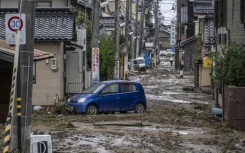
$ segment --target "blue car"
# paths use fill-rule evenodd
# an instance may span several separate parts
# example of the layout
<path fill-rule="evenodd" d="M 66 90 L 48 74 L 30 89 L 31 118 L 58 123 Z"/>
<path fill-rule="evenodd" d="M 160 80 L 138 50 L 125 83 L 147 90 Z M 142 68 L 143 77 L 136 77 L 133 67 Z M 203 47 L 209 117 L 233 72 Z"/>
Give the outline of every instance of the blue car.
<path fill-rule="evenodd" d="M 80 93 L 73 96 L 68 99 L 68 103 L 71 108 L 72 106 L 72 108 L 74 112 L 90 114 L 95 114 L 105 112 L 122 112 L 126 113 L 128 111 L 133 111 L 136 113 L 141 113 L 145 111 L 147 106 L 147 103 L 145 95 L 144 90 L 141 84 L 136 82 L 124 80 L 114 80 L 112 81 L 106 81 L 95 83 L 91 86 Z"/>

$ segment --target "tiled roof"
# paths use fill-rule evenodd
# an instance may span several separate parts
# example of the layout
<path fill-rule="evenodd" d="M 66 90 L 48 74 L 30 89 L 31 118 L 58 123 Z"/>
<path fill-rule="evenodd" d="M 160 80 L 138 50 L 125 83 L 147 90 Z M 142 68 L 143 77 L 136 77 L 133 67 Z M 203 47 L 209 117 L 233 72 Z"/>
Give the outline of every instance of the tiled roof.
<path fill-rule="evenodd" d="M 213 0 L 199 0 L 201 1 L 196 0 L 196 2 L 194 2 L 193 8 L 193 12 L 196 14 L 214 14 L 214 7 L 212 1 Z"/>
<path fill-rule="evenodd" d="M 71 10 L 67 9 L 57 9 L 52 8 L 48 9 L 37 9 L 36 11 L 35 26 L 35 34 L 34 32 L 35 39 L 40 40 L 74 40 L 75 38 L 75 15 Z M 16 13 L 17 11 L 18 10 L 10 9 L 0 9 L 0 37 L 1 39 L 5 39 L 5 14 L 8 13 Z"/>
<path fill-rule="evenodd" d="M 100 20 L 100 24 L 104 25 L 102 26 L 108 28 L 112 28 L 115 27 L 115 18 L 113 17 L 102 17 Z"/>
<path fill-rule="evenodd" d="M 34 49 L 34 60 L 40 60 L 54 57 L 54 54 L 53 54 L 46 52 L 40 50 Z M 15 47 L 9 46 L 9 45 L 5 43 L 5 41 L 0 39 L 0 52 L 3 51 L 9 54 L 13 55 L 15 51 Z"/>
<path fill-rule="evenodd" d="M 205 18 L 204 23 L 204 33 L 203 35 L 204 39 L 204 43 L 207 44 L 214 44 L 215 42 L 215 30 L 214 19 L 212 18 Z"/>

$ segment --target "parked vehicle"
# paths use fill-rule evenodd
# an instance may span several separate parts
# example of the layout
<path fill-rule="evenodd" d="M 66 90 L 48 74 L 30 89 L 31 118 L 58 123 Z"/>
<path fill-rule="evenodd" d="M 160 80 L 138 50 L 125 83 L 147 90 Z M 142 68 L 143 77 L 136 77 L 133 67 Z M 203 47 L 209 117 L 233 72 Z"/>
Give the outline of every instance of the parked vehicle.
<path fill-rule="evenodd" d="M 144 90 L 141 84 L 136 82 L 125 80 L 114 80 L 110 81 L 106 81 L 95 83 L 91 86 L 80 93 L 73 96 L 68 99 L 68 105 L 72 108 L 74 112 L 90 114 L 95 114 L 103 112 L 118 112 L 116 111 L 122 112 L 133 111 L 136 113 L 141 113 L 146 110 L 147 103 L 145 95 Z"/>
<path fill-rule="evenodd" d="M 133 62 L 134 70 L 141 70 L 146 71 L 146 66 L 145 59 L 143 57 L 139 57 L 133 60 Z"/>

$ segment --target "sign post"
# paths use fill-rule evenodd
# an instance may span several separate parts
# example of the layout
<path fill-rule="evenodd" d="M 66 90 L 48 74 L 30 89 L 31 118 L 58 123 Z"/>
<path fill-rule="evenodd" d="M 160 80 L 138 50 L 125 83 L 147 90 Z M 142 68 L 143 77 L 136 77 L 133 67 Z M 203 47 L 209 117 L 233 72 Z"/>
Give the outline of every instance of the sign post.
<path fill-rule="evenodd" d="M 114 71 L 115 75 L 114 73 L 115 78 L 113 79 L 119 80 L 119 72 L 120 74 L 119 68 L 120 64 L 118 59 L 115 63 L 115 67 Z"/>
<path fill-rule="evenodd" d="M 26 18 L 25 14 L 6 14 L 5 17 L 5 28 L 6 33 L 5 35 L 6 43 L 9 44 L 15 45 L 16 43 L 16 36 L 17 30 L 20 30 L 20 44 L 26 44 Z"/>
<path fill-rule="evenodd" d="M 99 48 L 92 48 L 92 82 L 99 82 L 100 80 L 100 71 L 99 67 L 100 69 L 99 62 Z"/>

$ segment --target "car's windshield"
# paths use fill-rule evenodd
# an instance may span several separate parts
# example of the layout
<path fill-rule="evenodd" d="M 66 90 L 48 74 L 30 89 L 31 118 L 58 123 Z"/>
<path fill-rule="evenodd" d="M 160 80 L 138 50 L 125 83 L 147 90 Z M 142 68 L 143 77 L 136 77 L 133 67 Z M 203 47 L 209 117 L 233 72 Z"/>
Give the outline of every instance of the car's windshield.
<path fill-rule="evenodd" d="M 89 87 L 82 91 L 82 93 L 90 94 L 95 93 L 105 86 L 105 84 L 101 83 L 94 83 L 93 85 Z"/>
<path fill-rule="evenodd" d="M 146 62 L 143 60 L 139 60 L 139 64 L 144 64 Z"/>

